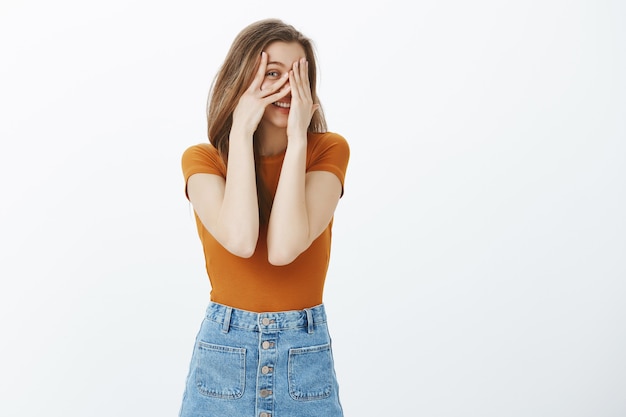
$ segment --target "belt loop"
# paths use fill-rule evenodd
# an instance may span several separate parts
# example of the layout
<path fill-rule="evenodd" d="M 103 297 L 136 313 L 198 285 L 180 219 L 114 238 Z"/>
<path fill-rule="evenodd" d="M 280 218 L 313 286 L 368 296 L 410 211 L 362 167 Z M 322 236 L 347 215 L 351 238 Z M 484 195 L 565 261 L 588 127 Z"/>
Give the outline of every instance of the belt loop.
<path fill-rule="evenodd" d="M 313 327 L 314 325 L 313 320 L 313 316 L 311 310 L 307 308 L 307 309 L 304 310 L 306 314 L 307 320 L 307 329 L 309 334 L 312 334 L 313 332 Z"/>
<path fill-rule="evenodd" d="M 232 311 L 232 307 L 226 307 L 226 309 L 224 315 L 222 326 L 222 333 L 228 333 L 229 329 Z"/>

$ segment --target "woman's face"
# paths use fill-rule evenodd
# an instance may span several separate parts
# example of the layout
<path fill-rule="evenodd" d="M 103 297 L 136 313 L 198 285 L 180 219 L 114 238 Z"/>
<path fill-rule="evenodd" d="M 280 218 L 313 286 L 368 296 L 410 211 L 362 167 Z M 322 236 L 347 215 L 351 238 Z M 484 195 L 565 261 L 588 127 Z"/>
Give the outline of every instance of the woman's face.
<path fill-rule="evenodd" d="M 264 50 L 268 56 L 265 78 L 262 87 L 277 80 L 286 72 L 291 70 L 294 62 L 305 57 L 305 51 L 301 44 L 297 42 L 292 42 L 288 43 L 280 41 L 276 41 L 268 45 Z M 286 96 L 275 103 L 268 105 L 265 110 L 261 123 L 269 127 L 273 127 L 286 128 L 291 100 L 291 94 L 287 94 Z"/>

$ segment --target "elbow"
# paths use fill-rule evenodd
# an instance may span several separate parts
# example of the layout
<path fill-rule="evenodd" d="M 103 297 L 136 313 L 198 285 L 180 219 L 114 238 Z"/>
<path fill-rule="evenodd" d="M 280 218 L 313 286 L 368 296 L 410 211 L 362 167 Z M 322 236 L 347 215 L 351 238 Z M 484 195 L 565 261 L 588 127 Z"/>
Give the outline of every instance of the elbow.
<path fill-rule="evenodd" d="M 250 237 L 249 239 L 234 239 L 226 241 L 220 242 L 220 243 L 226 250 L 232 254 L 241 258 L 248 258 L 252 257 L 256 250 L 257 238 Z"/>
<path fill-rule="evenodd" d="M 278 266 L 284 266 L 293 262 L 305 251 L 310 247 L 312 241 L 308 240 L 296 241 L 287 242 L 287 239 L 273 239 L 268 237 L 267 246 L 268 244 L 268 261 L 271 265 Z"/>
<path fill-rule="evenodd" d="M 285 244 L 285 242 L 270 242 L 268 239 L 268 259 L 269 263 L 275 266 L 285 266 L 295 261 L 300 255 L 302 253 L 307 250 L 311 243 L 312 242 L 306 242 L 308 243 L 298 245 L 297 243 L 289 244 Z"/>
<path fill-rule="evenodd" d="M 271 265 L 276 266 L 283 266 L 287 265 L 291 263 L 296 259 L 299 254 L 294 251 L 286 250 L 286 248 L 282 250 L 274 248 L 268 248 L 268 260 Z"/>
<path fill-rule="evenodd" d="M 241 258 L 251 258 L 255 251 L 255 247 L 247 247 L 241 246 L 243 247 L 237 247 L 225 248 L 232 254 Z"/>

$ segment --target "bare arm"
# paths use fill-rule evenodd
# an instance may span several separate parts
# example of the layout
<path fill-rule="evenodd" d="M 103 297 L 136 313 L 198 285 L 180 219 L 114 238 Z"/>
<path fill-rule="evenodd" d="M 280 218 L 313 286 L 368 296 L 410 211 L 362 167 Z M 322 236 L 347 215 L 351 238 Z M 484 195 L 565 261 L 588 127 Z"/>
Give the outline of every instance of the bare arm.
<path fill-rule="evenodd" d="M 288 147 L 270 217 L 268 232 L 268 252 L 269 262 L 275 265 L 285 265 L 290 263 L 310 246 L 313 241 L 325 230 L 331 220 L 340 197 L 342 188 L 340 181 L 334 174 L 324 171 L 315 171 L 305 174 L 306 143 L 303 150 Z"/>
<path fill-rule="evenodd" d="M 342 188 L 339 178 L 330 172 L 318 171 L 306 173 L 307 128 L 312 116 L 319 106 L 312 102 L 310 86 L 308 78 L 308 63 L 303 59 L 294 64 L 289 76 L 292 94 L 291 105 L 287 128 L 288 144 L 268 225 L 268 254 L 269 262 L 275 265 L 285 265 L 290 263 L 311 245 L 314 240 L 324 231 L 332 218 L 341 194 Z"/>
<path fill-rule="evenodd" d="M 187 185 L 189 198 L 202 224 L 223 247 L 235 255 L 242 257 L 250 257 L 254 252 L 258 238 L 259 227 L 258 208 L 253 151 L 251 144 L 251 139 L 231 134 L 226 180 L 220 176 L 211 174 L 195 174 L 190 177 Z"/>

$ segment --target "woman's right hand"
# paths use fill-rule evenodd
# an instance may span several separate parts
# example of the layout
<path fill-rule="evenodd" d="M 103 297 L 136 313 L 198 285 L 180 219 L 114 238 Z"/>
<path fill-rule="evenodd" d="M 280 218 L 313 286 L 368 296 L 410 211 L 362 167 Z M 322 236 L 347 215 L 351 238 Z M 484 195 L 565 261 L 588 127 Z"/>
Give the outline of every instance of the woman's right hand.
<path fill-rule="evenodd" d="M 267 53 L 262 52 L 258 66 L 257 72 L 251 84 L 240 98 L 233 114 L 233 128 L 241 129 L 249 138 L 255 132 L 267 106 L 286 96 L 290 90 L 290 84 L 285 85 L 289 78 L 287 72 L 279 79 L 272 83 L 263 85 L 266 74 L 267 62 Z"/>

